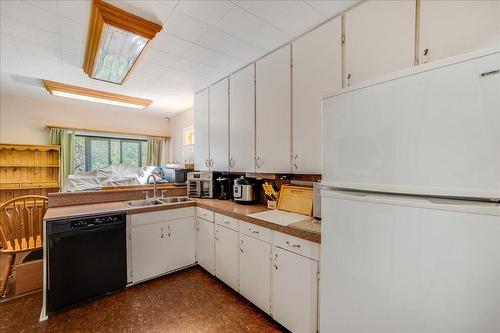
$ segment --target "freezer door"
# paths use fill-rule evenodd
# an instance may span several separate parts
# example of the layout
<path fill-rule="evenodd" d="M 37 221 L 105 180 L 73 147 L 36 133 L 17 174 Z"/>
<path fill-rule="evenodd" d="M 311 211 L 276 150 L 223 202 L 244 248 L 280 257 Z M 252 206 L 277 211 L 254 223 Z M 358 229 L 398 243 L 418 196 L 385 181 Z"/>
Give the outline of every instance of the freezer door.
<path fill-rule="evenodd" d="M 323 100 L 322 145 L 322 171 L 324 184 L 345 188 L 385 192 L 487 198 L 500 198 L 500 72 L 500 52 L 469 59 L 438 61 L 432 64 L 419 66 L 376 82 L 342 92 Z"/>
<path fill-rule="evenodd" d="M 322 214 L 320 326 L 322 332 L 500 332 L 500 206 L 495 204 L 473 203 L 461 205 L 458 201 L 430 201 L 426 199 L 409 199 L 402 197 L 387 197 L 372 195 L 351 195 L 324 191 L 322 195 Z"/>

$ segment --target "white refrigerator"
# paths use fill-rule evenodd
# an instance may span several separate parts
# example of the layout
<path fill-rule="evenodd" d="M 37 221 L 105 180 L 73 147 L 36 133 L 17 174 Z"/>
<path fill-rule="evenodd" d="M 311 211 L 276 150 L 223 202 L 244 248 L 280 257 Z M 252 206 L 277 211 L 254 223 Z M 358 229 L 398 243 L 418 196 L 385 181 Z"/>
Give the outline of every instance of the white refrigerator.
<path fill-rule="evenodd" d="M 495 48 L 414 67 L 342 90 L 323 99 L 322 143 L 322 227 L 320 297 L 320 331 L 325 333 L 398 332 L 472 332 L 476 333 L 500 332 L 500 49 Z"/>

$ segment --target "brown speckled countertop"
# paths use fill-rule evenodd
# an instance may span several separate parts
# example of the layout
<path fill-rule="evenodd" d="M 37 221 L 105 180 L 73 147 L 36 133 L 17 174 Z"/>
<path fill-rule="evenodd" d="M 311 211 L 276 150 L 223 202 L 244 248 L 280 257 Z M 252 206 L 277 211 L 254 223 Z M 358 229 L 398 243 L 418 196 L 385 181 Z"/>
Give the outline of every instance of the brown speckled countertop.
<path fill-rule="evenodd" d="M 268 210 L 264 204 L 243 205 L 230 201 L 226 201 L 215 199 L 197 199 L 191 202 L 153 206 L 138 208 L 130 208 L 122 202 L 115 202 L 99 203 L 48 208 L 44 220 L 48 222 L 56 220 L 92 216 L 113 213 L 118 213 L 135 214 L 179 208 L 197 206 L 228 216 L 297 237 L 319 243 L 321 242 L 320 224 L 316 222 L 312 219 L 291 224 L 287 226 L 283 226 L 248 216 L 248 215 Z"/>

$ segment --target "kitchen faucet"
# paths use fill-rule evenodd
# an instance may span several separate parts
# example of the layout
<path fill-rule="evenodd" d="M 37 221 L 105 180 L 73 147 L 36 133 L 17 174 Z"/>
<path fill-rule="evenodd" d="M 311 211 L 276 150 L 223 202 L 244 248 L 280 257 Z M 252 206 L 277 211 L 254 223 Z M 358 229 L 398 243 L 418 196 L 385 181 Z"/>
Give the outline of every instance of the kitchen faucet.
<path fill-rule="evenodd" d="M 153 198 L 156 198 L 157 197 L 156 193 L 157 195 L 157 188 L 156 190 L 157 184 L 156 177 L 152 174 L 150 174 L 147 179 L 146 183 L 149 184 L 149 180 L 152 176 L 153 178 Z"/>

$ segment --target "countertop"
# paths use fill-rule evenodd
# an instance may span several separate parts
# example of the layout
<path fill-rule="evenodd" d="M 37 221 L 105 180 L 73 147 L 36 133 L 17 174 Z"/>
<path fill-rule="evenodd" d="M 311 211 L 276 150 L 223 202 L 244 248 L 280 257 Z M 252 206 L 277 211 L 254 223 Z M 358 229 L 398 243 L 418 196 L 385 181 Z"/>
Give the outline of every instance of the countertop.
<path fill-rule="evenodd" d="M 284 233 L 297 237 L 319 243 L 321 240 L 320 223 L 315 222 L 313 218 L 286 226 L 283 226 L 248 216 L 248 215 L 268 210 L 265 204 L 242 205 L 229 200 L 207 199 L 194 199 L 196 201 L 180 203 L 139 208 L 130 208 L 122 202 L 112 202 L 88 204 L 49 208 L 43 218 L 47 222 L 58 220 L 85 217 L 113 213 L 118 213 L 135 214 L 187 207 L 198 206 L 218 213 Z"/>

